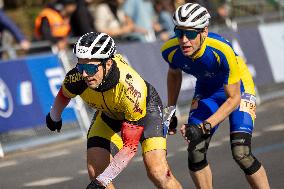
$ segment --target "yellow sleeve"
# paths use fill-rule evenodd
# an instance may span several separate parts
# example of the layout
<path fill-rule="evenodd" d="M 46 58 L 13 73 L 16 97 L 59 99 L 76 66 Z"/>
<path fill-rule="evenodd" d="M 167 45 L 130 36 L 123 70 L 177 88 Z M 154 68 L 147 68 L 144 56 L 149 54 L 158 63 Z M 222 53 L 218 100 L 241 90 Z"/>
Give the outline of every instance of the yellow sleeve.
<path fill-rule="evenodd" d="M 63 93 L 69 97 L 69 98 L 73 98 L 77 95 L 80 95 L 87 87 L 87 85 L 84 80 L 82 76 L 77 70 L 75 67 L 74 69 L 70 70 L 66 75 L 64 80 L 62 86 Z"/>
<path fill-rule="evenodd" d="M 220 65 L 223 70 L 226 77 L 225 83 L 223 84 L 232 84 L 238 82 L 240 79 L 240 72 L 237 59 L 236 56 L 237 56 L 232 48 L 232 47 L 225 43 L 215 39 L 211 38 L 209 38 L 210 45 L 215 49 L 214 51 L 219 55 L 220 59 Z"/>

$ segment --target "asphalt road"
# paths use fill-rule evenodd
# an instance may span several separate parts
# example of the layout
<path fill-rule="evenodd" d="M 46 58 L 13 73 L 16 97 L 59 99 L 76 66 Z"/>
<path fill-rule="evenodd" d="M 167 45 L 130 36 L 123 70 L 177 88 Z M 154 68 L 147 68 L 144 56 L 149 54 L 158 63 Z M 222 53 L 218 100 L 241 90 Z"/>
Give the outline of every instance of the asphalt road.
<path fill-rule="evenodd" d="M 6 156 L 0 160 L 0 189 L 33 189 L 37 188 L 44 189 L 84 189 L 89 182 L 85 164 L 86 140 L 82 139 L 77 139 L 42 147 L 37 149 L 24 150 Z M 257 116 L 255 129 L 252 144 L 254 153 L 258 159 L 262 162 L 267 171 L 272 189 L 284 189 L 284 108 L 284 98 L 262 104 L 257 109 Z M 245 189 L 249 187 L 242 172 L 233 160 L 231 156 L 229 140 L 229 128 L 226 120 L 219 128 L 212 140 L 208 155 L 208 159 L 211 165 L 213 172 L 214 189 Z M 177 136 L 168 136 L 168 161 L 174 174 L 185 188 L 194 188 L 193 183 L 188 174 L 186 144 L 178 133 Z M 153 189 L 155 188 L 147 177 L 143 165 L 141 153 L 139 153 L 125 170 L 113 181 L 116 185 L 117 189 Z"/>

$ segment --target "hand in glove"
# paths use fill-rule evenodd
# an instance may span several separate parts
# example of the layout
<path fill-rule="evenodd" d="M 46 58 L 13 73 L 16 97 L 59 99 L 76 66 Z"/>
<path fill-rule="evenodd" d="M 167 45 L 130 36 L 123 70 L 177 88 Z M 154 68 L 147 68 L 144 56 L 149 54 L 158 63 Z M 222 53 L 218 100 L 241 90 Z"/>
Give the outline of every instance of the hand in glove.
<path fill-rule="evenodd" d="M 50 118 L 50 114 L 49 112 L 46 116 L 46 126 L 47 126 L 49 130 L 53 131 L 57 130 L 57 132 L 61 132 L 60 131 L 62 127 L 62 120 L 58 121 L 53 121 L 51 117 Z"/>

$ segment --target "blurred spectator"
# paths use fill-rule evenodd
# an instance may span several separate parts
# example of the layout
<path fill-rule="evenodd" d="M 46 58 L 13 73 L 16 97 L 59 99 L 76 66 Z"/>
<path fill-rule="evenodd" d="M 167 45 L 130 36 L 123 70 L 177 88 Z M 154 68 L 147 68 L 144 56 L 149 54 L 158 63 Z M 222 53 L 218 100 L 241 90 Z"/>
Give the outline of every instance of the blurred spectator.
<path fill-rule="evenodd" d="M 21 48 L 25 50 L 28 50 L 30 47 L 30 43 L 22 33 L 20 30 L 14 23 L 4 12 L 1 8 L 0 11 L 0 47 L 2 47 L 2 35 L 4 30 L 8 30 L 20 44 Z M 2 52 L 0 52 L 0 56 L 2 57 Z"/>
<path fill-rule="evenodd" d="M 105 0 L 96 6 L 94 13 L 95 24 L 96 28 L 99 32 L 103 32 L 108 34 L 117 40 L 124 41 L 138 40 L 138 37 L 132 32 L 135 32 L 135 25 L 130 17 L 126 15 L 122 9 L 122 6 L 124 2 L 124 0 Z"/>
<path fill-rule="evenodd" d="M 217 6 L 217 11 L 218 15 L 217 13 L 215 20 L 216 18 L 216 22 L 214 23 L 219 24 L 223 24 L 225 23 L 227 18 L 229 18 L 230 14 L 230 9 L 227 3 L 225 2 L 227 1 L 221 1 Z"/>
<path fill-rule="evenodd" d="M 172 3 L 176 10 L 179 6 L 180 6 L 186 3 L 186 2 L 193 3 L 191 1 L 179 0 L 172 0 Z"/>
<path fill-rule="evenodd" d="M 34 32 L 36 41 L 37 40 L 46 40 L 50 41 L 54 44 L 55 44 L 58 50 L 63 50 L 67 47 L 68 43 L 67 38 L 70 32 L 70 18 L 76 9 L 76 0 L 58 0 L 55 2 L 50 4 L 40 12 L 35 21 L 35 27 Z"/>
<path fill-rule="evenodd" d="M 194 0 L 196 1 L 191 0 L 187 0 L 187 2 L 193 3 L 197 3 L 205 7 L 206 7 L 209 12 L 211 16 L 211 23 L 212 25 L 219 24 L 225 24 L 226 18 L 228 18 L 229 14 L 229 8 L 226 3 L 226 0 L 209 0 L 211 1 L 205 0 Z"/>
<path fill-rule="evenodd" d="M 145 42 L 146 41 L 152 41 L 156 40 L 155 31 L 156 30 L 160 29 L 156 23 L 158 23 L 154 20 L 155 14 L 154 9 L 151 0 L 126 0 L 123 6 L 123 9 L 126 14 L 127 15 L 132 18 L 132 19 L 137 26 L 135 31 L 141 31 L 146 32 L 146 35 L 139 35 L 140 40 Z"/>
<path fill-rule="evenodd" d="M 77 36 L 75 37 L 81 36 L 87 33 L 95 31 L 94 20 L 93 16 L 89 10 L 88 8 L 89 6 L 93 1 L 94 0 L 77 0 L 77 6 L 76 11 L 72 14 L 71 19 L 71 26 L 72 36 Z"/>
<path fill-rule="evenodd" d="M 169 38 L 169 34 L 165 31 L 156 18 L 155 13 L 154 6 L 152 0 L 126 0 L 123 9 L 128 16 L 132 18 L 132 19 L 136 25 L 136 27 L 135 31 L 143 31 L 144 35 L 139 36 L 140 40 L 144 42 L 148 42 L 155 41 L 157 37 L 163 40 L 167 40 Z"/>
<path fill-rule="evenodd" d="M 159 33 L 158 32 L 159 38 L 160 38 L 165 41 L 166 40 L 170 38 L 168 37 L 174 36 L 174 25 L 172 20 L 174 8 L 169 0 L 154 0 L 154 8 L 156 12 L 158 18 L 158 22 L 161 26 L 161 29 Z"/>
<path fill-rule="evenodd" d="M 2 9 L 4 7 L 4 3 L 3 0 L 0 0 L 0 8 Z"/>

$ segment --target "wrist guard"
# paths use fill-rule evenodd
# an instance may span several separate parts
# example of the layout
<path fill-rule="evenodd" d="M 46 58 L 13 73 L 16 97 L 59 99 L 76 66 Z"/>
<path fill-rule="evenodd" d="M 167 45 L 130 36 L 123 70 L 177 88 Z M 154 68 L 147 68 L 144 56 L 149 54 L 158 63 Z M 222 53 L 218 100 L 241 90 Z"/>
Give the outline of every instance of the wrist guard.
<path fill-rule="evenodd" d="M 203 130 L 202 129 L 200 125 L 187 125 L 186 129 L 185 136 L 190 142 L 190 144 L 192 144 L 194 146 L 201 142 L 204 138 Z"/>
<path fill-rule="evenodd" d="M 46 116 L 46 126 L 47 126 L 49 130 L 53 131 L 57 130 L 59 133 L 62 127 L 62 120 L 58 121 L 53 121 L 50 116 L 50 114 L 49 112 Z"/>

